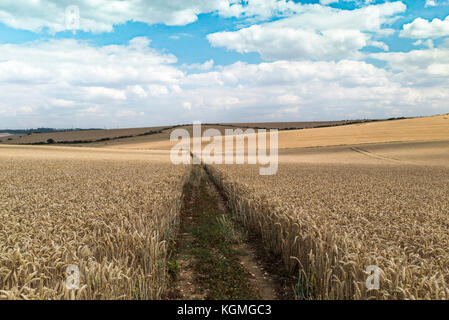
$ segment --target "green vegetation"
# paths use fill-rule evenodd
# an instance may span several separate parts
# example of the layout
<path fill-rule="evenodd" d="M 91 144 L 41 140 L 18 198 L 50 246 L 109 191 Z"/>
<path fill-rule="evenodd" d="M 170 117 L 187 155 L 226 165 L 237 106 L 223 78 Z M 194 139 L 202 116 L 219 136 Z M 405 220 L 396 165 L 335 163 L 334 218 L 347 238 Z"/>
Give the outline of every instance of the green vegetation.
<path fill-rule="evenodd" d="M 241 238 L 233 223 L 224 214 L 218 205 L 217 195 L 213 193 L 209 179 L 203 169 L 199 166 L 194 166 L 189 180 L 184 187 L 184 198 L 181 217 L 182 221 L 181 231 L 190 235 L 178 243 L 178 251 L 193 257 L 193 266 L 197 276 L 195 280 L 203 292 L 207 292 L 206 299 L 257 299 L 258 297 L 251 286 L 249 279 L 249 274 L 239 262 L 240 251 L 235 248 Z"/>

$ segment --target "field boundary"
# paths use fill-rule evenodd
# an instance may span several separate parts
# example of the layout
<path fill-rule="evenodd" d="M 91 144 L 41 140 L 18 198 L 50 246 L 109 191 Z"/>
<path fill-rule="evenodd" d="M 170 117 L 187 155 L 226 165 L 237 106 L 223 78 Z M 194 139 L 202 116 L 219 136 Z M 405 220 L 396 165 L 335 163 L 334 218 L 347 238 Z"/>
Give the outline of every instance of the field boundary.
<path fill-rule="evenodd" d="M 266 129 L 264 130 L 276 129 L 280 131 L 303 130 L 309 129 L 324 128 L 345 126 L 357 124 L 361 124 L 377 122 L 383 122 L 409 119 L 413 119 L 413 117 L 397 117 L 399 118 L 377 119 L 371 119 L 349 120 L 321 121 L 317 121 L 303 122 L 306 123 L 316 123 L 315 125 L 309 126 L 303 126 L 281 127 L 276 127 L 258 126 L 257 123 L 253 123 L 253 125 L 241 125 L 221 123 L 207 123 L 203 125 L 239 128 L 244 129 Z M 264 122 L 259 124 L 265 124 Z"/>

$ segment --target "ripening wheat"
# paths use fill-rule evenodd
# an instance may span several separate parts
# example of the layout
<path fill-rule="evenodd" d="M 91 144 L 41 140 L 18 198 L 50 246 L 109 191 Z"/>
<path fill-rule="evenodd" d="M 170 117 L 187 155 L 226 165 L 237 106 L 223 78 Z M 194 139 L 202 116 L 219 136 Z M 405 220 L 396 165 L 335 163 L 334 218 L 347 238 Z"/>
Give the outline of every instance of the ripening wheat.
<path fill-rule="evenodd" d="M 429 166 L 314 164 L 281 164 L 278 173 L 272 176 L 258 176 L 258 167 L 246 166 L 215 166 L 210 169 L 218 183 L 222 186 L 237 217 L 262 237 L 265 246 L 275 253 L 281 255 L 286 268 L 299 274 L 297 294 L 312 299 L 449 299 L 449 170 L 443 167 Z M 377 266 L 381 269 L 379 290 L 368 291 L 365 283 L 368 277 L 365 269 L 371 265 Z"/>
<path fill-rule="evenodd" d="M 57 159 L 40 154 L 34 158 L 27 156 L 7 157 L 3 148 L 0 163 L 0 298 L 13 299 L 156 299 L 162 296 L 166 283 L 166 265 L 167 243 L 172 237 L 177 223 L 183 182 L 188 171 L 186 167 L 172 165 L 168 163 L 108 158 L 108 154 L 97 159 L 89 159 L 88 154 L 78 158 Z M 66 270 L 69 265 L 76 265 L 80 272 L 79 290 L 67 290 L 66 283 L 68 276 Z M 64 150 L 54 149 L 64 155 Z M 66 148 L 73 153 L 77 150 Z"/>

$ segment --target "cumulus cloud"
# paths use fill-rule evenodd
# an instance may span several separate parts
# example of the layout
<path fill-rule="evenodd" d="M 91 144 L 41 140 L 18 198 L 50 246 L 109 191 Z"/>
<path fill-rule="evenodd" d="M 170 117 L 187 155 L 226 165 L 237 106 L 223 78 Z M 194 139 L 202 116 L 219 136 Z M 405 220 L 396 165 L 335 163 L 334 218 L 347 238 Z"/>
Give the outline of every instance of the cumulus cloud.
<path fill-rule="evenodd" d="M 74 29 L 96 32 L 109 32 L 113 30 L 114 25 L 122 24 L 128 21 L 136 21 L 149 24 L 162 23 L 169 25 L 185 25 L 196 21 L 201 13 L 216 13 L 225 17 L 252 18 L 262 20 L 275 16 L 293 14 L 298 6 L 292 0 L 250 0 L 246 1 L 234 0 L 172 0 L 168 1 L 156 0 L 98 0 L 94 1 L 78 0 L 65 1 L 53 0 L 22 0 L 21 5 L 17 5 L 16 1 L 0 1 L 0 22 L 12 28 L 28 30 L 36 32 L 47 28 L 51 33 Z"/>
<path fill-rule="evenodd" d="M 320 5 L 303 5 L 293 16 L 271 22 L 255 25 L 235 31 L 228 31 L 209 34 L 208 39 L 211 44 L 216 47 L 222 47 L 242 53 L 257 52 L 261 54 L 264 59 L 271 60 L 285 59 L 292 60 L 298 59 L 335 60 L 347 58 L 354 58 L 358 56 L 359 50 L 367 46 L 374 46 L 386 50 L 388 49 L 387 45 L 379 41 L 373 40 L 372 33 L 389 33 L 390 29 L 385 29 L 384 25 L 393 22 L 398 14 L 404 12 L 407 7 L 401 2 L 389 2 L 378 5 L 372 5 L 354 10 L 347 10 L 337 9 Z"/>
<path fill-rule="evenodd" d="M 209 60 L 204 62 L 205 63 L 199 64 L 192 64 L 188 65 L 184 64 L 183 67 L 187 69 L 194 70 L 199 70 L 203 71 L 210 70 L 214 65 L 214 60 L 212 59 Z"/>
<path fill-rule="evenodd" d="M 215 11 L 218 7 L 209 1 L 187 1 L 173 0 L 168 2 L 164 1 L 142 0 L 135 1 L 103 0 L 94 1 L 74 0 L 70 1 L 44 0 L 39 1 L 29 0 L 24 0 L 21 7 L 13 1 L 0 1 L 0 22 L 14 28 L 37 31 L 47 28 L 52 32 L 57 32 L 72 29 L 69 21 L 72 13 L 69 6 L 75 6 L 79 12 L 79 29 L 84 31 L 103 32 L 111 32 L 114 25 L 124 23 L 131 20 L 149 23 L 164 23 L 168 25 L 184 25 L 196 21 L 199 13 Z"/>
<path fill-rule="evenodd" d="M 399 112 L 403 114 L 424 114 L 447 110 L 447 103 L 443 100 L 449 96 L 448 90 L 438 87 L 417 88 L 408 86 L 390 72 L 360 61 L 343 60 L 338 62 L 284 61 L 256 64 L 238 63 L 206 73 L 188 75 L 182 83 L 194 89 L 184 92 L 185 98 L 194 105 L 199 119 L 204 112 L 226 118 L 239 115 L 241 119 L 256 121 L 300 119 L 327 119 L 395 116 Z"/>
<path fill-rule="evenodd" d="M 437 5 L 435 1 L 436 0 L 426 0 L 425 5 L 425 7 L 435 7 Z"/>
<path fill-rule="evenodd" d="M 438 87 L 445 90 L 449 87 L 449 48 L 439 47 L 441 48 L 436 48 L 430 47 L 429 49 L 415 50 L 408 52 L 393 52 L 372 54 L 371 57 L 380 60 L 385 61 L 390 69 L 396 72 L 395 77 L 400 82 L 410 86 Z"/>
<path fill-rule="evenodd" d="M 319 2 L 321 3 L 319 4 L 326 5 L 334 3 L 338 3 L 340 1 L 338 0 L 320 0 Z"/>
<path fill-rule="evenodd" d="M 346 59 L 338 61 L 289 61 L 285 60 L 255 64 L 239 62 L 226 66 L 215 66 L 190 73 L 183 72 L 184 67 L 176 66 L 176 57 L 153 50 L 148 38 L 135 38 L 125 45 L 95 46 L 87 42 L 72 40 L 52 40 L 0 45 L 0 111 L 2 123 L 12 127 L 48 126 L 61 127 L 81 126 L 86 127 L 99 127 L 165 125 L 199 120 L 210 122 L 241 121 L 264 121 L 336 119 L 394 116 L 399 112 L 403 115 L 429 114 L 447 112 L 449 59 L 448 49 L 419 50 L 411 56 L 396 56 L 385 53 L 376 57 L 399 69 L 390 71 L 379 68 L 365 62 Z M 405 71 L 418 78 L 419 72 L 426 72 L 427 78 L 433 80 L 420 87 L 410 81 L 411 76 L 404 76 Z"/>
<path fill-rule="evenodd" d="M 57 115 L 61 122 L 74 121 L 78 118 L 86 118 L 94 114 L 105 118 L 110 123 L 114 113 L 130 103 L 134 103 L 135 112 L 142 111 L 152 105 L 159 97 L 172 92 L 180 92 L 179 81 L 184 77 L 184 73 L 172 65 L 178 60 L 173 55 L 159 53 L 150 47 L 150 41 L 146 38 L 134 38 L 126 45 L 113 45 L 97 47 L 86 42 L 67 39 L 31 42 L 22 44 L 0 44 L 0 90 L 2 94 L 2 103 L 0 107 L 4 110 L 10 110 L 24 105 L 33 106 L 33 111 L 41 119 L 45 119 L 45 114 Z M 145 104 L 139 106 L 138 102 L 144 100 Z"/>
<path fill-rule="evenodd" d="M 403 37 L 419 39 L 434 38 L 438 38 L 446 36 L 449 36 L 449 15 L 443 20 L 436 18 L 430 21 L 420 18 L 415 19 L 413 22 L 404 25 L 402 31 L 401 29 L 400 35 Z"/>

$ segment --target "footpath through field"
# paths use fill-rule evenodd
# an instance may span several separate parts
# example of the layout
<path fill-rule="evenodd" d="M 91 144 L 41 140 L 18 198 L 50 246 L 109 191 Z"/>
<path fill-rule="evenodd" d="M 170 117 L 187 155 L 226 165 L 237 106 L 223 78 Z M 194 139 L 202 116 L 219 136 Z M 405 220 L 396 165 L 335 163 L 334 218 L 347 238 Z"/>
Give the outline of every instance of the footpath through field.
<path fill-rule="evenodd" d="M 226 300 L 241 299 L 259 299 L 266 300 L 286 298 L 281 292 L 280 283 L 275 275 L 269 274 L 263 262 L 258 259 L 257 250 L 254 243 L 250 243 L 248 235 L 243 228 L 233 221 L 221 196 L 205 171 L 200 165 L 194 165 L 189 179 L 184 188 L 184 195 L 178 239 L 172 250 L 171 258 L 169 262 L 169 272 L 173 279 L 167 298 L 172 299 L 222 299 Z"/>

